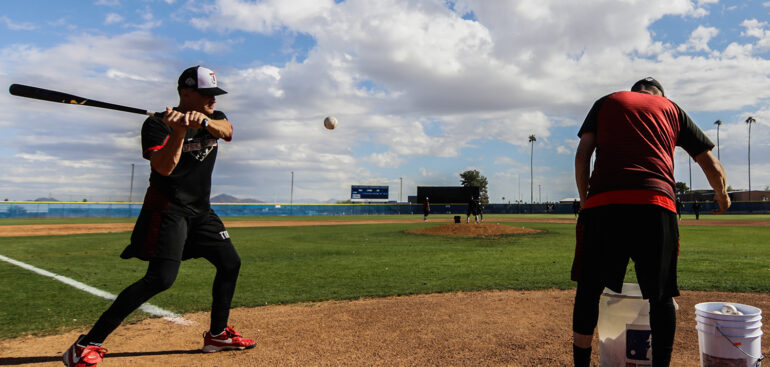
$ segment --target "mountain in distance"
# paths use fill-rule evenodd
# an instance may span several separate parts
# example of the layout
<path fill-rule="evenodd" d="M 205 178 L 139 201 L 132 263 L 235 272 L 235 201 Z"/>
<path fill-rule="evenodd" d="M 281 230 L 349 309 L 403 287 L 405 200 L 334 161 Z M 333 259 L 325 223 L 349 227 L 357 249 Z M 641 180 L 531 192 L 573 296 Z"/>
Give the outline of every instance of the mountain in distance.
<path fill-rule="evenodd" d="M 60 201 L 52 197 L 41 197 L 34 200 L 32 201 L 43 202 L 57 202 Z"/>
<path fill-rule="evenodd" d="M 254 199 L 248 198 L 240 199 L 231 195 L 225 194 L 220 194 L 210 198 L 210 203 L 262 203 L 264 202 Z"/>

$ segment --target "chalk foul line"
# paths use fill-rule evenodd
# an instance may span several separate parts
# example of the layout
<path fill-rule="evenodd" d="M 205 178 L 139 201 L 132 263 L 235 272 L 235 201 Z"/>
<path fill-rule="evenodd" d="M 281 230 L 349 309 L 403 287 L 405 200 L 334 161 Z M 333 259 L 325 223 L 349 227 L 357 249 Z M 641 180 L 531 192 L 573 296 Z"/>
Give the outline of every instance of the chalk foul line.
<path fill-rule="evenodd" d="M 9 263 L 47 277 L 52 278 L 68 285 L 96 296 L 111 300 L 115 300 L 117 296 L 75 280 L 71 278 L 53 273 L 36 267 L 17 260 L 12 259 L 0 254 L 0 259 Z M 144 303 L 138 308 L 142 311 L 155 316 L 162 317 L 166 320 L 181 325 L 191 325 L 195 322 L 185 319 L 180 315 L 148 303 Z"/>

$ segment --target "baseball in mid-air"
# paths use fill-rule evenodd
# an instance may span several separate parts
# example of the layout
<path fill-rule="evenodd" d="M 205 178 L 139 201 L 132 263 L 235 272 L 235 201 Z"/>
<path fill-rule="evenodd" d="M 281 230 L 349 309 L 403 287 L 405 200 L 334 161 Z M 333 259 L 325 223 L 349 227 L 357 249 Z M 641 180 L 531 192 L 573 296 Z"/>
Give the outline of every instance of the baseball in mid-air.
<path fill-rule="evenodd" d="M 329 116 L 324 119 L 324 125 L 327 129 L 332 130 L 337 126 L 337 120 L 336 118 L 332 116 Z"/>

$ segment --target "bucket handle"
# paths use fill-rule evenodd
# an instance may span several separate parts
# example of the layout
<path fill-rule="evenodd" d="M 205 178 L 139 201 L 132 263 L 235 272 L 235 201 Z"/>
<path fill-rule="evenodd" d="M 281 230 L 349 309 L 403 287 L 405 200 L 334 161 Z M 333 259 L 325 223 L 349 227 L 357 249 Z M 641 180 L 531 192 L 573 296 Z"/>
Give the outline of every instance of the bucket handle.
<path fill-rule="evenodd" d="M 761 362 L 764 358 L 764 355 L 761 354 L 761 350 L 759 356 L 753 356 L 749 354 L 744 351 L 725 334 L 718 325 L 714 327 L 716 328 L 716 329 L 726 340 L 727 338 L 728 342 L 742 353 L 751 359 L 756 359 L 756 363 L 755 365 L 756 367 L 760 367 L 761 366 Z"/>

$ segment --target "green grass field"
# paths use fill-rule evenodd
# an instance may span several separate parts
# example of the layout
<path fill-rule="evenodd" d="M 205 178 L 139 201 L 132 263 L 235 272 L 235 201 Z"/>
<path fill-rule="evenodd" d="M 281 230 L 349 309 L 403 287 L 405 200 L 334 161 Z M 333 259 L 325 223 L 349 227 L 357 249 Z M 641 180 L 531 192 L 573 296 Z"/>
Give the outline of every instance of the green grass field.
<path fill-rule="evenodd" d="M 544 229 L 545 233 L 482 239 L 439 237 L 406 233 L 406 229 L 443 224 L 415 222 L 407 224 L 345 225 L 290 227 L 235 228 L 229 230 L 243 263 L 233 306 L 253 306 L 298 302 L 468 290 L 573 288 L 569 275 L 574 248 L 574 224 L 510 223 L 504 224 Z M 757 292 L 770 292 L 770 233 L 766 227 L 738 227 L 682 226 L 679 271 L 681 289 Z M 122 260 L 118 256 L 128 241 L 129 233 L 0 238 L 0 254 L 79 281 L 114 294 L 143 276 L 147 264 L 138 260 Z M 1 291 L 5 296 L 0 299 L 0 339 L 29 334 L 43 334 L 90 326 L 111 302 L 4 262 L 0 262 Z M 214 270 L 204 259 L 184 262 L 174 287 L 150 300 L 153 304 L 178 313 L 208 310 Z M 287 220 L 418 219 L 414 216 L 362 216 L 358 217 L 280 217 L 236 218 L 240 220 Z M 146 318 L 146 314 L 135 312 L 130 321 Z M 631 265 L 626 281 L 636 281 Z M 41 222 L 73 223 L 66 220 Z M 495 216 L 489 215 L 486 221 L 493 222 Z"/>

